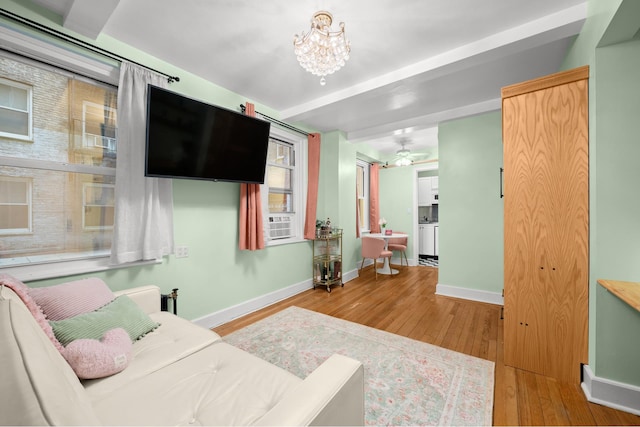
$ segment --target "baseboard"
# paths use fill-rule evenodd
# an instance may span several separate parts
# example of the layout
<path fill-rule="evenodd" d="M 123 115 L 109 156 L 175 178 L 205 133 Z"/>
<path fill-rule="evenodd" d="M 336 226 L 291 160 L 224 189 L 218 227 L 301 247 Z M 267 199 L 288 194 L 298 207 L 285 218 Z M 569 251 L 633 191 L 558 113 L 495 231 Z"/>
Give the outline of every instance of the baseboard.
<path fill-rule="evenodd" d="M 640 416 L 640 387 L 619 382 L 603 378 L 596 377 L 588 365 L 583 365 L 583 381 L 581 385 L 586 397 L 588 401 Z"/>
<path fill-rule="evenodd" d="M 481 290 L 471 289 L 447 285 L 438 283 L 436 289 L 436 295 L 439 295 L 464 299 L 499 305 L 503 305 L 504 302 L 501 293 L 492 292 Z"/>
<path fill-rule="evenodd" d="M 221 325 L 235 319 L 251 313 L 312 288 L 313 284 L 311 279 L 309 279 L 269 293 L 201 317 L 194 319 L 193 322 L 208 329 Z M 359 276 L 357 270 L 352 270 L 343 274 L 343 284 Z"/>
<path fill-rule="evenodd" d="M 407 266 L 417 266 L 418 264 L 413 258 L 409 259 L 408 257 L 405 261 L 404 256 L 403 258 L 397 257 L 399 258 L 391 258 L 390 262 L 391 262 L 392 265 Z"/>

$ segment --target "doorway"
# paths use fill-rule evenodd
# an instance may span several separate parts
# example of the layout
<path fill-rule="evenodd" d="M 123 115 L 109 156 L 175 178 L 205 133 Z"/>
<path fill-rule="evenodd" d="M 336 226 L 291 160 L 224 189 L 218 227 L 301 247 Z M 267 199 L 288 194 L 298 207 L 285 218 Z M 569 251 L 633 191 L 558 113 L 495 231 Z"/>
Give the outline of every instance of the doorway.
<path fill-rule="evenodd" d="M 438 267 L 439 263 L 439 217 L 438 212 L 439 204 L 439 189 L 438 166 L 437 162 L 419 167 L 414 168 L 413 191 L 414 196 L 413 231 L 413 250 L 415 265 L 422 265 L 434 267 Z"/>

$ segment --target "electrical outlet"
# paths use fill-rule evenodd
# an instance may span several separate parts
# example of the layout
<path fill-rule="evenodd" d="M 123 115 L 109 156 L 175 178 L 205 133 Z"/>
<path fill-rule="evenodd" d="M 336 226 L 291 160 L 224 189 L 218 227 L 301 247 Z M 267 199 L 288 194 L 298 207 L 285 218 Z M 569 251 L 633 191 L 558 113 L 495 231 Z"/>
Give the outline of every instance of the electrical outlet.
<path fill-rule="evenodd" d="M 184 258 L 189 256 L 189 250 L 187 246 L 176 246 L 175 249 L 175 257 L 178 258 Z"/>

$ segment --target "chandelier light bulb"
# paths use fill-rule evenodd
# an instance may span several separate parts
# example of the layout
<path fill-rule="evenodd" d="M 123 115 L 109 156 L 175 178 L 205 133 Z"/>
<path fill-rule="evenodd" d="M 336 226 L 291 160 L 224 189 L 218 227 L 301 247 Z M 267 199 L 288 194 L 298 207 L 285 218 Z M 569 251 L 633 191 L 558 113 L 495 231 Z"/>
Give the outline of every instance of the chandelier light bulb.
<path fill-rule="evenodd" d="M 345 27 L 344 23 L 340 23 L 338 31 L 331 32 L 331 26 L 333 18 L 329 12 L 323 11 L 319 11 L 314 14 L 311 20 L 311 28 L 309 32 L 300 36 L 294 35 L 294 52 L 300 65 L 306 70 L 314 75 L 321 76 L 320 84 L 325 86 L 326 82 L 325 76 L 333 73 L 341 68 L 349 58 L 350 48 L 350 44 L 345 35 Z"/>

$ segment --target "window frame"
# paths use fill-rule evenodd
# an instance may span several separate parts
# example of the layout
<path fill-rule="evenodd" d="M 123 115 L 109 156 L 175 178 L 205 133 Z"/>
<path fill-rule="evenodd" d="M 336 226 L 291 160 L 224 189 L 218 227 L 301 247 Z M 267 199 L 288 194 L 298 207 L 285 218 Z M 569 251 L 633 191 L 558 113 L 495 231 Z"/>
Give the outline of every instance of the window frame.
<path fill-rule="evenodd" d="M 91 135 L 97 137 L 101 135 L 96 135 L 91 133 L 87 133 L 86 127 L 87 121 L 87 106 L 91 107 L 105 110 L 111 113 L 115 112 L 117 116 L 117 110 L 109 106 L 101 105 L 91 101 L 83 100 L 82 105 L 82 144 L 84 148 L 98 148 L 112 152 L 117 152 L 117 138 L 108 138 L 113 140 L 113 147 L 109 146 L 93 144 L 89 145 L 87 139 L 87 135 Z M 102 138 L 105 138 L 103 135 Z"/>
<path fill-rule="evenodd" d="M 293 154 L 293 161 L 288 165 L 273 163 L 269 163 L 267 160 L 265 175 L 265 183 L 266 183 L 270 167 L 277 168 L 291 172 L 291 187 L 290 189 L 279 187 L 273 187 L 266 186 L 269 190 L 269 194 L 279 194 L 290 195 L 292 201 L 290 210 L 274 213 L 269 212 L 270 215 L 279 214 L 291 214 L 295 213 L 295 206 L 296 198 L 294 193 L 296 188 L 295 177 L 297 165 L 296 160 L 296 148 L 292 143 L 278 139 L 269 137 L 269 145 L 275 144 L 279 147 L 287 146 Z"/>
<path fill-rule="evenodd" d="M 0 181 L 6 181 L 21 182 L 25 183 L 27 212 L 28 218 L 28 227 L 25 229 L 6 229 L 0 228 L 0 236 L 21 235 L 31 234 L 33 231 L 33 221 L 32 208 L 33 210 L 32 196 L 33 186 L 32 179 L 27 177 L 15 177 L 0 175 Z M 0 202 L 0 205 L 16 205 L 16 203 L 4 203 Z"/>
<path fill-rule="evenodd" d="M 27 114 L 27 135 L 10 133 L 0 130 L 0 137 L 20 140 L 29 142 L 33 141 L 33 87 L 30 85 L 6 78 L 0 77 L 0 84 L 28 91 L 27 92 L 27 111 L 18 110 L 5 106 L 0 105 L 0 109 L 4 110 L 19 111 Z"/>
<path fill-rule="evenodd" d="M 115 191 L 115 185 L 113 184 L 98 183 L 88 182 L 84 182 L 82 191 L 82 231 L 96 231 L 113 230 L 114 226 L 113 225 L 93 226 L 86 226 L 86 209 L 88 206 L 97 207 L 112 207 L 115 211 L 115 194 L 114 197 L 114 204 L 112 205 L 88 204 L 87 201 L 86 192 L 87 188 L 91 187 L 96 188 L 111 188 Z"/>
<path fill-rule="evenodd" d="M 10 28 L 0 26 L 0 36 L 3 40 L 6 50 L 2 52 L 3 56 L 35 65 L 51 71 L 74 74 L 81 80 L 88 79 L 116 87 L 119 83 L 120 65 L 118 61 L 102 58 L 102 60 L 86 56 Z M 6 266 L 0 265 L 0 271 L 11 275 L 23 281 L 29 281 L 91 273 L 129 267 L 156 264 L 162 264 L 162 260 L 141 261 L 122 265 L 110 265 L 110 255 L 106 253 L 84 258 L 70 260 L 66 259 L 46 263 Z M 50 168 L 61 171 L 72 171 L 84 173 L 98 173 L 104 175 L 110 175 L 112 168 L 99 167 L 100 171 L 89 172 L 84 165 L 70 165 L 58 162 L 41 160 L 48 163 Z M 6 159 L 5 166 L 28 167 L 33 167 L 33 159 L 10 158 Z"/>
<path fill-rule="evenodd" d="M 363 189 L 365 194 L 363 195 L 362 199 L 364 199 L 364 210 L 365 214 L 363 216 L 365 219 L 365 224 L 360 224 L 360 233 L 368 233 L 370 230 L 370 214 L 369 216 L 370 208 L 370 172 L 371 164 L 363 160 L 356 159 L 356 171 L 358 171 L 358 167 L 362 167 L 364 171 L 363 182 Z M 356 172 L 356 186 L 357 186 L 358 173 Z M 359 194 L 357 194 L 358 201 L 361 198 Z"/>
<path fill-rule="evenodd" d="M 307 138 L 303 136 L 272 126 L 270 132 L 270 139 L 272 138 L 292 145 L 294 153 L 294 161 L 292 181 L 292 186 L 293 210 L 289 213 L 276 213 L 272 214 L 269 212 L 268 199 L 269 190 L 268 181 L 268 165 L 265 169 L 265 183 L 260 186 L 262 204 L 263 224 L 263 231 L 265 243 L 265 247 L 304 242 L 304 229 L 306 209 L 307 191 Z M 295 223 L 293 227 L 295 232 L 294 236 L 285 238 L 275 238 L 273 239 L 269 237 L 269 216 L 292 217 Z"/>

